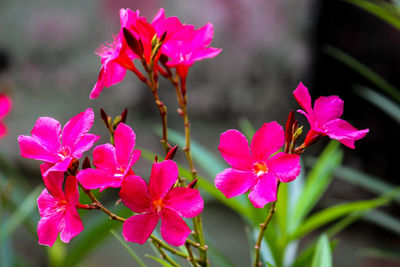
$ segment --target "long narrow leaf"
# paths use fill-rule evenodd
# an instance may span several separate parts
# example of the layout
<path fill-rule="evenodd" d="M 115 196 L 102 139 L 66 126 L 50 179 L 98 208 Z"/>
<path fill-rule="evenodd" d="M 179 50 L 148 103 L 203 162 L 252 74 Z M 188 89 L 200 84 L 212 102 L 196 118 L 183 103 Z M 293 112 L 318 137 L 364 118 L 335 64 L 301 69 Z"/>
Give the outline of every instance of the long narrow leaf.
<path fill-rule="evenodd" d="M 0 244 L 11 234 L 16 230 L 31 213 L 35 209 L 36 205 L 36 199 L 38 198 L 39 194 L 42 189 L 42 186 L 38 186 L 30 193 L 20 205 L 16 211 L 12 214 L 10 216 L 7 221 L 2 224 L 0 228 Z"/>
<path fill-rule="evenodd" d="M 330 245 L 329 240 L 326 234 L 322 234 L 317 243 L 315 252 L 313 258 L 312 262 L 311 267 L 331 267 L 332 265 L 332 258 Z"/>
<path fill-rule="evenodd" d="M 389 95 L 397 101 L 400 102 L 400 91 L 388 82 L 375 72 L 357 60 L 346 53 L 334 47 L 330 46 L 326 46 L 324 49 L 324 52 L 346 65 L 355 71 L 374 84 L 383 91 Z"/>
<path fill-rule="evenodd" d="M 386 213 L 376 210 L 372 210 L 364 215 L 362 218 L 365 220 L 372 222 L 389 231 L 398 235 L 400 235 L 400 220 Z"/>

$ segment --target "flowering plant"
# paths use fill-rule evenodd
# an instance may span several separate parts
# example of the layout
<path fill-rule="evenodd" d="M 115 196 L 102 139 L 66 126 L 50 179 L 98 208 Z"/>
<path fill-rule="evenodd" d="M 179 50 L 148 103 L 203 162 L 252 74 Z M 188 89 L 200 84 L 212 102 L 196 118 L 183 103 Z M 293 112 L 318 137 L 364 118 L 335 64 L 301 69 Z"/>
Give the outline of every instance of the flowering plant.
<path fill-rule="evenodd" d="M 327 235 L 322 235 L 317 244 L 310 247 L 309 253 L 284 263 L 284 256 L 292 245 L 296 245 L 301 237 L 330 221 L 357 210 L 365 210 L 387 203 L 391 197 L 380 198 L 351 206 L 318 220 L 307 216 L 323 192 L 329 182 L 324 173 L 319 181 L 316 175 L 308 181 L 301 196 L 290 193 L 291 185 L 296 183 L 302 168 L 300 159 L 305 150 L 324 136 L 337 140 L 348 147 L 354 149 L 354 142 L 364 137 L 369 130 L 358 130 L 342 119 L 343 101 L 337 96 L 319 97 L 312 108 L 310 93 L 301 82 L 293 93 L 303 110 L 297 111 L 306 116 L 310 126 L 303 143 L 298 144 L 304 129 L 296 120 L 294 111 L 290 111 L 284 128 L 276 121 L 264 123 L 253 135 L 249 146 L 248 138 L 238 130 L 228 130 L 221 134 L 218 149 L 222 157 L 231 167 L 214 172 L 209 165 L 207 170 L 215 175 L 214 185 L 199 175 L 195 166 L 194 156 L 197 151 L 192 151 L 188 105 L 187 77 L 191 66 L 198 61 L 217 56 L 222 50 L 210 46 L 213 36 L 213 26 L 210 22 L 200 28 L 182 23 L 177 17 L 166 17 L 162 8 L 150 23 L 136 11 L 121 8 L 120 15 L 121 28 L 111 43 L 101 46 L 96 52 L 101 58 L 101 69 L 90 95 L 92 99 L 100 97 L 103 89 L 121 82 L 128 69 L 149 88 L 161 118 L 161 144 L 165 153 L 164 160 L 154 155 L 148 182 L 135 173 L 137 160 L 142 156 L 142 150 L 135 149 L 136 135 L 133 129 L 126 124 L 127 110 L 113 120 L 104 110 L 100 110 L 100 116 L 110 135 L 110 143 L 99 145 L 92 150 L 92 161 L 87 157 L 82 160 L 83 153 L 91 149 L 101 136 L 89 133 L 95 118 L 93 110 L 89 108 L 70 119 L 63 128 L 55 118 L 43 117 L 38 119 L 30 135 L 22 135 L 18 137 L 22 157 L 34 159 L 44 162 L 40 166 L 45 187 L 37 201 L 41 218 L 37 230 L 40 244 L 53 246 L 59 234 L 62 242 L 67 243 L 91 226 L 81 220 L 78 210 L 100 210 L 112 219 L 122 223 L 122 235 L 126 241 L 143 244 L 149 240 L 162 258 L 157 260 L 166 266 L 180 266 L 182 260 L 193 266 L 207 266 L 220 264 L 213 257 L 205 233 L 201 214 L 204 208 L 202 194 L 206 191 L 239 213 L 251 228 L 250 239 L 254 266 L 271 266 L 298 265 L 327 260 L 321 258 L 319 250 L 331 251 Z M 168 80 L 175 89 L 184 131 L 183 148 L 188 168 L 176 163 L 173 158 L 179 149 L 169 138 L 167 120 L 167 106 L 159 97 L 159 76 Z M 102 192 L 110 188 L 118 188 L 120 201 L 130 210 L 127 216 L 123 216 L 106 207 L 97 196 L 97 189 Z M 337 143 L 331 143 L 325 151 L 323 160 L 332 164 L 340 162 L 340 152 Z M 156 227 L 161 219 L 160 236 Z M 84 202 L 80 195 L 88 196 Z M 242 196 L 248 192 L 248 199 Z M 192 218 L 191 222 L 182 218 Z M 141 266 L 142 261 L 136 258 Z"/>

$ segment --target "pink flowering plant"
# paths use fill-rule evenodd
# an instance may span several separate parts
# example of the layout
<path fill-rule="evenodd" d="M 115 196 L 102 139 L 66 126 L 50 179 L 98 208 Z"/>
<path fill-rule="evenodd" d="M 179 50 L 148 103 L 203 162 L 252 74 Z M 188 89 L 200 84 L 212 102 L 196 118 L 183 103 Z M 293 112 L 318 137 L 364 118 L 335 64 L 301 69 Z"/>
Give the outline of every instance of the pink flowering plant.
<path fill-rule="evenodd" d="M 187 77 L 190 69 L 197 61 L 216 57 L 222 50 L 210 46 L 213 38 L 213 26 L 210 22 L 199 28 L 182 22 L 176 17 L 167 17 L 162 8 L 150 22 L 137 11 L 120 9 L 120 29 L 111 42 L 101 46 L 96 53 L 101 59 L 100 74 L 89 96 L 93 99 L 100 97 L 103 89 L 120 83 L 129 70 L 148 87 L 161 118 L 161 145 L 166 155 L 159 156 L 136 149 L 136 135 L 132 127 L 126 124 L 127 109 L 113 120 L 102 108 L 99 115 L 109 134 L 110 142 L 96 145 L 101 137 L 90 132 L 96 115 L 90 108 L 72 117 L 63 127 L 58 120 L 48 117 L 38 117 L 30 135 L 19 135 L 18 140 L 22 157 L 41 161 L 40 168 L 45 188 L 37 199 L 40 217 L 37 229 L 39 243 L 52 247 L 58 237 L 65 243 L 74 242 L 95 226 L 84 220 L 81 214 L 96 210 L 103 212 L 109 219 L 121 223 L 123 240 L 140 244 L 151 243 L 160 257 L 157 261 L 165 266 L 230 266 L 230 261 L 223 257 L 216 244 L 209 243 L 203 225 L 204 193 L 210 195 L 237 212 L 248 226 L 248 234 L 253 266 L 326 266 L 330 266 L 330 258 L 319 258 L 332 252 L 329 239 L 343 224 L 332 228 L 299 252 L 298 247 L 300 238 L 332 221 L 345 217 L 353 212 L 364 211 L 387 203 L 391 197 L 341 204 L 309 216 L 310 212 L 329 184 L 332 170 L 340 164 L 342 153 L 337 142 L 331 142 L 323 152 L 306 182 L 304 183 L 304 168 L 301 157 L 305 150 L 324 136 L 337 140 L 348 148 L 355 149 L 354 142 L 365 137 L 369 130 L 358 130 L 341 118 L 344 102 L 337 96 L 319 97 L 313 105 L 306 87 L 301 82 L 292 94 L 302 108 L 298 112 L 305 116 L 309 123 L 303 128 L 295 118 L 295 111 L 290 111 L 284 127 L 276 121 L 266 122 L 255 132 L 246 127 L 242 131 L 231 129 L 221 133 L 218 148 L 221 157 L 192 148 L 188 104 Z M 182 118 L 183 134 L 169 139 L 166 104 L 159 97 L 159 77 L 169 81 L 175 90 L 179 114 Z M 112 189 L 119 191 L 115 209 L 102 203 L 101 194 Z M 147 176 L 143 178 L 135 172 L 140 156 L 153 162 Z M 173 160 L 180 150 L 185 154 L 186 162 L 182 164 Z M 194 163 L 198 164 L 212 180 L 199 176 Z M 10 104 L 1 104 L 0 117 L 8 112 Z M 90 158 L 82 155 L 95 145 Z M 309 129 L 303 142 L 298 144 L 305 129 Z M 134 256 L 140 266 L 146 266 L 139 256 Z M 326 261 L 329 265 L 317 265 Z"/>

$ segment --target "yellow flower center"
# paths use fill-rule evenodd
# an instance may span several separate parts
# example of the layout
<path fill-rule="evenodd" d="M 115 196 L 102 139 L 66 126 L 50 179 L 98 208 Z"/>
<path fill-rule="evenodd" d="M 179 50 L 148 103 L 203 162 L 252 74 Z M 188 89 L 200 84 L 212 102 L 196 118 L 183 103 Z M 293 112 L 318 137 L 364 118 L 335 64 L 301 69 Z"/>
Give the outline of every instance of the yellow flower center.
<path fill-rule="evenodd" d="M 268 168 L 266 164 L 264 163 L 266 162 L 256 162 L 253 166 L 253 170 L 254 172 L 257 176 L 258 177 L 268 172 Z"/>
<path fill-rule="evenodd" d="M 159 200 L 154 200 L 152 203 L 153 210 L 157 213 L 158 213 L 163 209 L 164 205 L 162 199 L 157 199 Z"/>

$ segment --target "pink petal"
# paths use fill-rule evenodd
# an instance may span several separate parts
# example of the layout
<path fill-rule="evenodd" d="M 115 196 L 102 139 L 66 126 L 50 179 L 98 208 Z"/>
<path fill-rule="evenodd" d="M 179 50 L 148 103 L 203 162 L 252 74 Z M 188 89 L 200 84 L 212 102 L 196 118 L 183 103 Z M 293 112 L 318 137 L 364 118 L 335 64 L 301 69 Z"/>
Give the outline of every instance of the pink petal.
<path fill-rule="evenodd" d="M 183 219 L 175 212 L 167 208 L 162 210 L 161 219 L 161 235 L 164 240 L 169 244 L 175 246 L 180 246 L 184 244 L 191 231 Z"/>
<path fill-rule="evenodd" d="M 109 172 L 114 172 L 119 166 L 119 164 L 117 163 L 115 147 L 110 144 L 104 144 L 96 147 L 93 151 L 93 163 L 96 168 L 108 171 Z"/>
<path fill-rule="evenodd" d="M 192 49 L 194 49 L 200 47 L 205 47 L 209 46 L 213 38 L 213 33 L 214 33 L 213 29 L 213 25 L 210 23 L 208 23 L 204 25 L 204 26 L 197 30 L 195 30 L 195 36 L 193 40 L 193 44 Z"/>
<path fill-rule="evenodd" d="M 298 86 L 293 93 L 293 94 L 297 101 L 304 110 L 305 110 L 308 115 L 312 117 L 313 112 L 311 102 L 311 98 L 307 88 L 304 86 L 302 82 L 300 82 Z"/>
<path fill-rule="evenodd" d="M 165 207 L 173 210 L 183 217 L 188 218 L 196 217 L 198 215 L 202 212 L 204 206 L 204 202 L 200 195 L 200 190 L 181 187 L 175 187 L 170 190 L 165 197 L 163 201 Z"/>
<path fill-rule="evenodd" d="M 287 183 L 293 181 L 299 174 L 301 170 L 300 161 L 300 156 L 296 155 L 279 152 L 267 161 L 267 164 L 269 169 L 268 171 L 278 178 L 282 182 Z"/>
<path fill-rule="evenodd" d="M 104 89 L 105 85 L 104 84 L 104 66 L 102 66 L 98 76 L 98 78 L 95 85 L 92 90 L 90 95 L 90 99 L 94 99 L 98 97 L 103 89 Z"/>
<path fill-rule="evenodd" d="M 44 161 L 54 163 L 59 162 L 59 156 L 52 151 L 50 151 L 37 140 L 36 138 L 29 136 L 20 135 L 18 138 L 19 143 L 20 147 L 21 156 L 27 158 L 29 158 Z"/>
<path fill-rule="evenodd" d="M 154 230 L 159 220 L 159 218 L 154 212 L 151 212 L 132 216 L 126 220 L 123 224 L 123 235 L 126 241 L 131 242 L 139 243 L 140 244 L 144 244 L 147 240 Z"/>
<path fill-rule="evenodd" d="M 77 178 L 73 176 L 68 176 L 65 183 L 65 197 L 68 202 L 69 203 L 74 206 L 79 203 L 79 193 L 77 181 Z"/>
<path fill-rule="evenodd" d="M 123 177 L 121 176 L 116 176 L 112 173 L 99 169 L 92 169 L 88 168 L 90 169 L 85 169 L 80 171 L 77 175 L 77 179 L 82 185 L 85 189 L 97 189 L 101 188 L 102 191 L 106 188 L 110 187 L 117 188 L 121 186 L 122 181 Z"/>
<path fill-rule="evenodd" d="M 195 61 L 199 61 L 208 58 L 212 58 L 218 55 L 222 50 L 223 49 L 220 49 L 212 47 L 207 47 L 209 48 L 199 49 L 197 50 L 190 56 L 191 60 Z"/>
<path fill-rule="evenodd" d="M 60 123 L 56 120 L 52 118 L 48 117 L 41 117 L 37 119 L 34 127 L 31 132 L 32 137 L 36 139 L 39 143 L 49 151 L 55 153 L 58 151 L 61 145 L 60 141 L 61 139 L 61 127 Z"/>
<path fill-rule="evenodd" d="M 60 231 L 59 227 L 62 217 L 60 213 L 55 212 L 56 201 L 54 197 L 50 195 L 45 188 L 40 195 L 37 200 L 39 211 L 41 218 L 38 224 L 37 232 L 39 237 L 39 244 L 45 245 L 52 246 L 56 240 L 59 232 Z"/>
<path fill-rule="evenodd" d="M 53 164 L 48 163 L 44 163 L 40 165 L 41 173 L 42 174 L 45 185 L 48 190 L 53 196 L 57 198 L 62 199 L 64 198 L 64 193 L 62 189 L 63 184 L 64 180 L 64 173 L 60 172 L 51 172 L 46 176 L 44 176 L 48 169 L 52 167 Z"/>
<path fill-rule="evenodd" d="M 119 165 L 126 167 L 130 161 L 133 149 L 134 149 L 136 136 L 133 130 L 127 125 L 123 123 L 119 123 L 114 133 L 115 147 L 117 161 Z"/>
<path fill-rule="evenodd" d="M 154 28 L 157 33 L 158 37 L 160 37 L 166 32 L 167 34 L 165 39 L 166 43 L 170 37 L 176 32 L 180 30 L 183 26 L 182 24 L 177 17 L 169 17 L 152 24 Z"/>
<path fill-rule="evenodd" d="M 163 198 L 166 194 L 176 182 L 178 177 L 178 168 L 175 162 L 171 160 L 166 160 L 159 163 L 154 163 L 152 167 L 151 174 L 148 187 L 150 196 L 153 200 L 157 200 Z"/>
<path fill-rule="evenodd" d="M 141 177 L 133 175 L 129 175 L 125 177 L 122 183 L 121 188 L 119 195 L 125 205 L 135 213 L 142 213 L 151 210 L 151 200 L 148 192 L 146 183 Z"/>
<path fill-rule="evenodd" d="M 276 200 L 277 186 L 277 180 L 273 175 L 269 174 L 264 174 L 261 178 L 260 176 L 258 183 L 252 188 L 250 193 L 249 194 L 249 198 L 253 205 L 257 208 L 262 208 L 268 203 Z"/>
<path fill-rule="evenodd" d="M 282 126 L 275 121 L 273 121 L 269 123 L 264 123 L 262 127 L 254 134 L 251 144 L 251 151 L 255 160 L 263 161 L 269 158 L 272 154 L 276 152 L 281 148 L 284 143 L 285 139 L 284 132 Z"/>
<path fill-rule="evenodd" d="M 122 81 L 126 74 L 126 68 L 122 66 L 116 62 L 112 61 L 109 61 L 105 66 L 104 75 L 103 73 L 104 85 L 106 87 L 110 87 Z"/>
<path fill-rule="evenodd" d="M 162 8 L 161 7 L 153 19 L 152 23 L 153 27 L 155 23 L 156 24 L 160 21 L 164 19 L 165 19 L 166 15 L 165 17 L 165 10 Z"/>
<path fill-rule="evenodd" d="M 216 188 L 220 190 L 227 198 L 231 198 L 245 193 L 253 186 L 256 180 L 255 174 L 251 171 L 243 171 L 229 168 L 216 175 L 215 184 Z"/>
<path fill-rule="evenodd" d="M 350 148 L 354 149 L 355 148 L 354 143 L 354 141 L 358 140 L 364 137 L 369 131 L 369 129 L 358 130 L 347 122 L 347 121 L 341 119 L 337 119 L 329 122 L 323 126 L 326 131 L 326 133 L 330 138 L 335 139 L 339 141 L 343 144 Z"/>
<path fill-rule="evenodd" d="M 43 175 L 43 176 L 47 176 L 50 172 L 63 172 L 67 171 L 73 159 L 72 157 L 67 157 L 69 158 L 66 158 L 62 161 L 58 163 L 55 164 L 46 171 Z"/>
<path fill-rule="evenodd" d="M 140 157 L 141 153 L 141 151 L 139 150 L 133 150 L 132 156 L 131 157 L 130 162 L 129 162 L 124 174 L 125 175 L 131 171 L 131 167 L 135 164 Z"/>
<path fill-rule="evenodd" d="M 88 108 L 83 112 L 80 113 L 69 120 L 65 125 L 63 129 L 63 133 L 62 140 L 63 146 L 73 148 L 84 135 L 89 131 L 93 124 L 94 120 L 94 113 L 92 109 Z"/>
<path fill-rule="evenodd" d="M 94 143 L 100 139 L 100 136 L 99 136 L 92 134 L 85 134 L 75 145 L 72 149 L 72 155 L 77 159 L 81 158 L 83 153 L 88 150 L 92 147 Z"/>
<path fill-rule="evenodd" d="M 253 164 L 253 160 L 249 148 L 248 142 L 243 134 L 236 130 L 229 130 L 221 134 L 220 141 L 218 148 L 222 156 L 228 164 L 230 164 L 233 168 L 243 170 L 247 170 L 251 168 Z"/>
<path fill-rule="evenodd" d="M 6 95 L 4 94 L 0 94 L 0 119 L 4 117 L 8 114 L 12 107 L 12 102 L 10 98 Z"/>
<path fill-rule="evenodd" d="M 78 213 L 75 207 L 70 205 L 69 205 L 66 210 L 64 217 L 61 224 L 60 225 L 61 230 L 60 235 L 60 239 L 65 243 L 69 243 L 71 239 L 79 234 L 84 228 L 82 222 Z"/>
<path fill-rule="evenodd" d="M 6 135 L 7 133 L 7 128 L 1 121 L 0 123 L 0 138 Z"/>
<path fill-rule="evenodd" d="M 326 122 L 328 122 L 334 119 L 337 119 L 342 115 L 343 111 L 344 102 L 337 96 L 330 96 L 326 97 L 322 96 L 315 101 L 314 106 L 314 110 L 315 120 L 317 120 L 321 125 Z"/>

